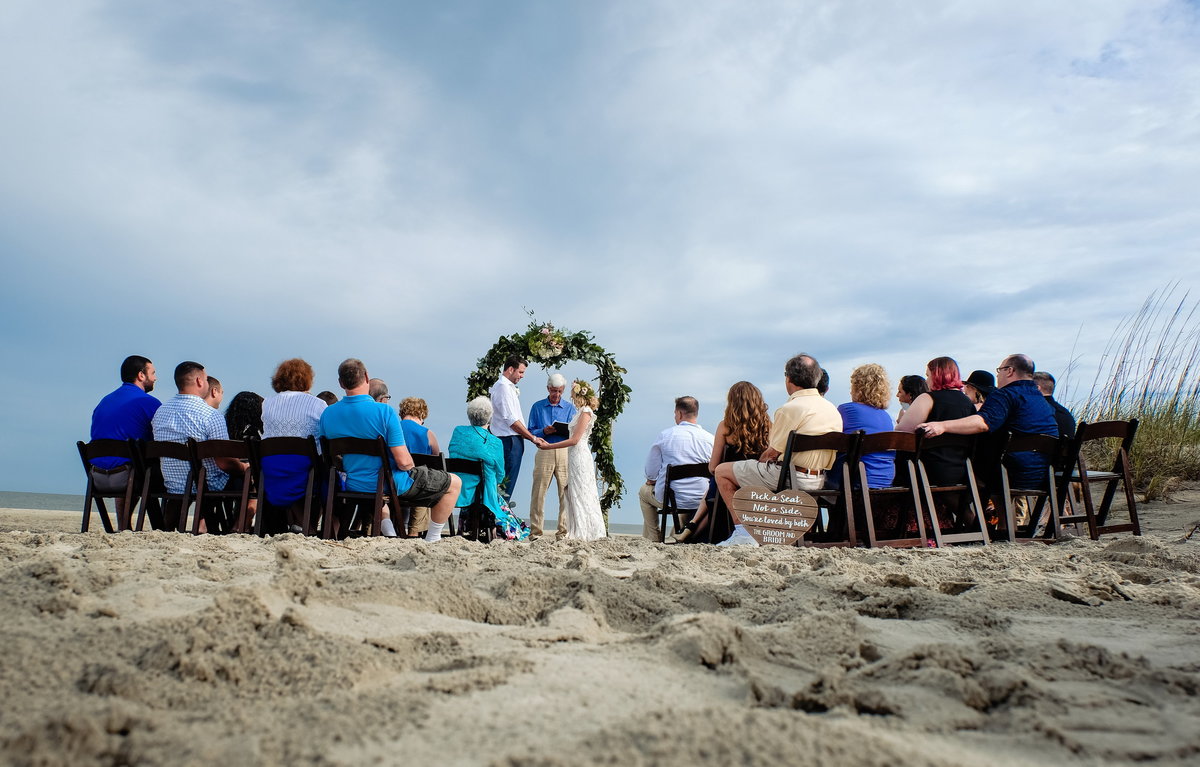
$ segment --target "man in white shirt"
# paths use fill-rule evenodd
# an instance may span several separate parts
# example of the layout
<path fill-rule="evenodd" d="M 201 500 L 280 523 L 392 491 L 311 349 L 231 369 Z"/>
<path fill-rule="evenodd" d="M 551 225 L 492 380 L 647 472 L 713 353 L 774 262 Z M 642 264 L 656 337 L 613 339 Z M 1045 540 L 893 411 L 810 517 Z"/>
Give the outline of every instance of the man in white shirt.
<path fill-rule="evenodd" d="M 667 466 L 701 463 L 708 464 L 712 454 L 714 436 L 698 425 L 698 402 L 694 397 L 683 396 L 676 399 L 674 415 L 676 425 L 663 431 L 651 448 L 645 464 L 646 482 L 639 491 L 639 500 L 644 519 L 643 536 L 650 541 L 658 541 L 658 510 L 662 508 Z M 710 482 L 702 476 L 678 481 L 672 484 L 678 507 L 696 509 L 707 491 Z"/>
<path fill-rule="evenodd" d="M 522 461 L 525 439 L 536 443 L 540 440 L 532 434 L 521 420 L 522 415 L 517 384 L 524 376 L 527 365 L 525 360 L 513 354 L 503 362 L 502 374 L 491 388 L 490 395 L 493 411 L 490 431 L 501 440 L 503 446 L 506 477 L 502 492 L 504 499 L 513 507 L 511 499 Z"/>

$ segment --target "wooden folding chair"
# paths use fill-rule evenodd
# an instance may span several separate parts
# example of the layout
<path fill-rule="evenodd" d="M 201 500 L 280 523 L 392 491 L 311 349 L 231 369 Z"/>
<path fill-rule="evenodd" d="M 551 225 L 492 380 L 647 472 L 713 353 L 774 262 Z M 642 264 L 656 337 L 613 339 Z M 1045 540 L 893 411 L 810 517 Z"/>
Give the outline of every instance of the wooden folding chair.
<path fill-rule="evenodd" d="M 845 457 L 841 465 L 841 486 L 803 491 L 823 502 L 824 515 L 819 514 L 810 531 L 795 544 L 799 546 L 828 547 L 853 547 L 859 544 L 852 488 L 853 468 L 858 460 L 859 445 L 864 432 L 860 430 L 853 433 L 831 432 L 820 435 L 791 434 L 782 458 L 780 480 L 777 486 L 777 492 L 791 488 L 792 472 L 790 468 L 793 455 L 800 452 L 819 450 L 833 450 Z"/>
<path fill-rule="evenodd" d="M 97 439 L 87 443 L 78 440 L 77 446 L 87 479 L 81 529 L 83 533 L 88 532 L 93 504 L 96 508 L 105 531 L 111 533 L 115 531 L 104 502 L 105 498 L 113 499 L 117 531 L 130 529 L 137 480 L 142 473 L 140 452 L 134 440 Z M 119 472 L 123 467 L 127 474 L 125 486 L 122 491 L 102 491 L 95 488 L 92 460 L 102 458 L 116 458 L 124 461 L 123 466 L 110 471 Z"/>
<path fill-rule="evenodd" d="M 657 511 L 658 521 L 658 542 L 665 542 L 668 515 L 673 517 L 673 530 L 675 534 L 682 533 L 684 523 L 680 520 L 682 515 L 694 516 L 697 511 L 697 507 L 689 508 L 679 508 L 677 498 L 671 483 L 686 479 L 695 478 L 710 478 L 710 474 L 707 463 L 691 463 L 693 464 L 670 465 L 666 466 L 666 476 L 664 481 L 663 506 Z"/>
<path fill-rule="evenodd" d="M 1130 456 L 1138 425 L 1137 418 L 1126 421 L 1105 421 L 1093 423 L 1081 422 L 1076 433 L 1075 460 L 1059 480 L 1060 510 L 1065 509 L 1064 502 L 1070 482 L 1079 482 L 1084 510 L 1082 514 L 1074 510 L 1070 516 L 1060 516 L 1061 523 L 1087 522 L 1090 537 L 1095 541 L 1103 534 L 1126 532 L 1141 535 L 1132 478 Z M 1087 443 L 1095 443 L 1104 440 L 1121 440 L 1116 448 L 1111 471 L 1089 470 L 1087 463 L 1087 453 L 1091 452 Z M 1106 524 L 1118 485 L 1122 485 L 1130 522 L 1110 525 Z M 1092 483 L 1103 484 L 1104 492 L 1099 509 L 1095 508 L 1092 493 Z"/>
<path fill-rule="evenodd" d="M 1055 475 L 1055 460 L 1062 453 L 1061 437 L 1038 434 L 1010 434 L 1005 442 L 1000 467 L 1000 471 L 1007 540 L 1011 542 L 1052 542 L 1059 537 L 1060 510 L 1058 504 L 1057 482 Z M 1044 474 L 1046 484 L 1035 487 L 1023 488 L 1012 486 L 1008 464 L 1011 454 L 1020 452 L 1031 452 L 1046 455 L 1048 465 Z M 1016 521 L 1016 512 L 1014 500 L 1022 497 L 1029 506 L 1030 518 L 1027 524 L 1019 526 Z M 1037 501 L 1032 504 L 1028 503 L 1032 499 Z"/>
<path fill-rule="evenodd" d="M 240 480 L 238 489 L 211 490 L 207 486 L 208 470 L 205 461 L 210 459 L 229 458 L 249 462 L 252 450 L 246 440 L 213 440 L 197 441 L 190 438 L 188 442 L 196 476 L 196 513 L 193 520 L 193 534 L 198 535 L 201 517 L 206 519 L 209 533 L 247 533 L 249 528 L 250 501 L 256 498 L 253 486 L 253 473 L 248 471 L 242 477 L 232 474 L 228 475 L 227 486 Z"/>
<path fill-rule="evenodd" d="M 934 437 L 926 437 L 921 433 L 917 439 L 917 450 L 914 458 L 925 508 L 932 523 L 935 542 L 939 548 L 955 543 L 977 543 L 988 545 L 990 540 L 985 517 L 985 508 L 981 502 L 971 457 L 975 442 L 974 437 L 969 435 L 944 434 Z M 964 455 L 965 483 L 946 485 L 934 485 L 930 480 L 923 458 L 930 449 L 959 447 Z M 945 502 L 938 504 L 938 498 L 951 497 L 957 502 L 955 514 L 948 514 L 945 510 Z M 949 522 L 944 532 L 943 522 Z"/>
<path fill-rule="evenodd" d="M 188 444 L 163 441 L 146 441 L 141 443 L 141 452 L 144 471 L 142 490 L 136 530 L 142 531 L 147 511 L 152 505 L 161 502 L 161 519 L 157 522 L 151 517 L 152 526 L 159 526 L 163 529 L 175 528 L 180 533 L 185 532 L 188 513 L 192 498 L 192 491 L 195 485 L 195 473 Z M 172 459 L 181 461 L 189 465 L 182 493 L 171 493 L 166 488 L 161 469 L 161 459 Z M 171 512 L 177 510 L 177 516 L 173 518 Z"/>
<path fill-rule="evenodd" d="M 459 534 L 468 539 L 488 543 L 494 538 L 496 526 L 494 516 L 482 502 L 483 464 L 481 460 L 450 457 L 445 460 L 446 470 L 459 475 L 475 476 L 479 478 L 476 484 L 474 496 L 466 506 L 460 506 Z M 464 500 L 460 495 L 460 503 Z"/>
<path fill-rule="evenodd" d="M 445 455 L 440 452 L 436 454 L 410 453 L 415 466 L 424 466 L 428 468 L 447 472 Z M 453 517 L 453 514 L 447 521 L 447 522 L 442 534 L 443 537 L 456 535 Z M 405 515 L 410 520 L 413 507 L 404 507 Z"/>
<path fill-rule="evenodd" d="M 262 537 L 266 518 L 272 518 L 267 531 L 278 530 L 286 531 L 294 518 L 298 518 L 304 535 L 313 535 L 313 508 L 317 501 L 316 478 L 324 467 L 313 436 L 302 437 L 275 437 L 250 441 L 252 471 L 258 491 L 258 506 L 254 524 L 254 534 Z M 264 461 L 282 457 L 296 458 L 297 469 L 307 462 L 305 491 L 303 497 L 286 505 L 271 502 L 269 482 L 264 472 Z M 282 517 L 282 525 L 274 524 L 278 517 Z"/>
<path fill-rule="evenodd" d="M 858 448 L 858 492 L 863 505 L 868 547 L 925 547 L 929 545 L 918 481 L 913 458 L 917 452 L 916 435 L 911 433 L 891 431 L 863 435 Z M 903 471 L 908 475 L 908 486 L 891 486 L 883 488 L 871 488 L 868 481 L 867 469 L 861 458 L 869 453 L 895 451 L 895 473 Z M 883 532 L 889 535 L 884 538 L 877 529 L 873 503 L 877 499 L 888 500 L 890 507 L 897 509 L 895 526 Z M 908 529 L 910 525 L 915 527 L 916 537 Z"/>
<path fill-rule="evenodd" d="M 359 511 L 365 504 L 370 503 L 373 511 L 371 526 L 372 535 L 381 536 L 382 508 L 385 503 L 398 497 L 391 468 L 390 453 L 383 438 L 367 439 L 349 437 L 330 439 L 321 437 L 322 453 L 325 457 L 329 472 L 323 523 L 323 537 L 330 538 L 333 534 L 333 518 L 335 505 L 349 506 L 352 510 L 351 516 L 342 527 L 342 537 L 346 537 Z M 342 489 L 338 474 L 342 458 L 348 455 L 359 455 L 376 458 L 381 462 L 377 477 L 375 492 L 356 492 Z"/>

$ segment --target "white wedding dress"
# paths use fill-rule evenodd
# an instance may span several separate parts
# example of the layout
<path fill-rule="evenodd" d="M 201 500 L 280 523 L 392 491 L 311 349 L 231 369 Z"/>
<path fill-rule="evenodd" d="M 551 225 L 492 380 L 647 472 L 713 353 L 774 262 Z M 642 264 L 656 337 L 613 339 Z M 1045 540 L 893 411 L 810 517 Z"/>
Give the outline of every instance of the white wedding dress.
<path fill-rule="evenodd" d="M 599 500 L 595 466 L 589 442 L 590 436 L 595 420 L 594 413 L 590 407 L 583 407 L 569 423 L 569 432 L 574 437 L 581 412 L 592 414 L 587 427 L 576 444 L 568 448 L 568 480 L 566 492 L 567 502 L 567 539 L 592 541 L 606 536 Z"/>

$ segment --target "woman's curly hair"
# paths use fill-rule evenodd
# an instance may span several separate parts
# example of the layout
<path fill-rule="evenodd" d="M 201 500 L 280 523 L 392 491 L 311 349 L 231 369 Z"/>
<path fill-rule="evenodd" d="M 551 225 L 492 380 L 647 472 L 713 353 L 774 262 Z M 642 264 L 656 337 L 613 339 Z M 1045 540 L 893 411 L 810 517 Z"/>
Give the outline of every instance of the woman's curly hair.
<path fill-rule="evenodd" d="M 852 401 L 862 403 L 878 409 L 886 409 L 889 403 L 892 392 L 886 371 L 882 366 L 875 363 L 868 363 L 855 368 L 850 377 L 850 392 Z"/>
<path fill-rule="evenodd" d="M 726 432 L 726 442 L 744 456 L 751 457 L 760 455 L 767 446 L 771 423 L 766 403 L 758 387 L 747 381 L 741 381 L 734 384 L 728 392 L 724 421 Z"/>
<path fill-rule="evenodd" d="M 242 391 L 237 394 L 228 405 L 225 414 L 228 434 L 230 439 L 237 440 L 248 438 L 260 438 L 263 431 L 262 412 L 263 397 L 254 392 Z"/>

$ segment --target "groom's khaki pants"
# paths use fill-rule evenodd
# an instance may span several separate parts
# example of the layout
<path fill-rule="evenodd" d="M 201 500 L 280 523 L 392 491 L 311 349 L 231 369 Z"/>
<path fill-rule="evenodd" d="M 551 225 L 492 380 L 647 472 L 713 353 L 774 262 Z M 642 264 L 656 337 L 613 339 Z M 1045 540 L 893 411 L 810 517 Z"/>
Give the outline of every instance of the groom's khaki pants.
<path fill-rule="evenodd" d="M 566 488 L 568 480 L 568 449 L 536 450 L 534 462 L 529 521 L 531 536 L 539 536 L 543 535 L 544 511 L 544 500 L 552 479 L 557 480 L 559 504 L 556 537 L 563 538 L 567 535 L 566 516 Z"/>

